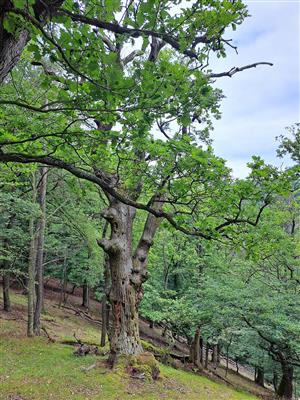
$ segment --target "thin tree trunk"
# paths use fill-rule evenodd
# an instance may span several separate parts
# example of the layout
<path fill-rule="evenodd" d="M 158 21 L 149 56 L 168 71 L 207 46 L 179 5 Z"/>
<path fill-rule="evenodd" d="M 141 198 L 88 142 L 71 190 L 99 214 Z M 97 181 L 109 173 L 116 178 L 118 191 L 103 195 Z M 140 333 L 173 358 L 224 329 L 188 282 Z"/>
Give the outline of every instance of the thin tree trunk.
<path fill-rule="evenodd" d="M 164 275 L 164 289 L 167 290 L 168 288 L 169 270 L 169 266 L 168 262 L 166 258 L 165 251 L 165 243 L 163 242 L 162 248 L 163 250 L 162 255 L 163 255 Z"/>
<path fill-rule="evenodd" d="M 276 371 L 273 371 L 273 384 L 274 390 L 277 394 L 278 390 L 278 375 Z"/>
<path fill-rule="evenodd" d="M 34 223 L 34 217 L 31 217 L 29 223 L 30 247 L 29 253 L 28 268 L 28 284 L 27 288 L 28 308 L 27 334 L 28 338 L 34 336 L 34 318 L 35 296 L 35 269 L 37 249 L 36 247 L 37 243 L 37 239 L 36 234 Z M 32 175 L 32 200 L 34 204 L 36 201 L 36 177 L 34 172 Z"/>
<path fill-rule="evenodd" d="M 204 345 L 203 340 L 203 339 L 204 338 L 200 337 L 200 362 L 203 367 L 203 343 Z"/>
<path fill-rule="evenodd" d="M 10 280 L 11 276 L 10 269 L 10 264 L 9 260 L 5 258 L 2 262 L 3 278 L 3 307 L 4 311 L 9 312 L 11 311 L 10 290 Z M 7 238 L 6 237 L 3 241 L 3 246 L 4 252 L 8 251 L 9 253 L 9 242 Z M 14 213 L 9 219 L 6 229 L 7 228 L 8 230 L 12 228 L 12 225 L 15 217 Z"/>
<path fill-rule="evenodd" d="M 209 344 L 210 343 L 206 342 L 205 355 L 205 369 L 208 369 L 209 353 Z"/>
<path fill-rule="evenodd" d="M 200 327 L 197 327 L 195 331 L 194 338 L 191 344 L 190 349 L 190 361 L 199 368 L 201 366 L 200 359 Z"/>
<path fill-rule="evenodd" d="M 84 284 L 82 288 L 82 306 L 88 309 L 89 307 L 89 288 L 88 284 Z"/>
<path fill-rule="evenodd" d="M 36 301 L 34 317 L 34 330 L 36 335 L 40 335 L 40 318 L 44 303 L 44 270 L 43 266 L 44 252 L 44 240 L 46 220 L 46 201 L 47 181 L 48 167 L 43 166 L 39 168 L 39 176 L 38 201 L 41 213 L 39 219 L 37 226 L 37 244 L 36 267 L 36 278 L 37 282 L 36 289 Z"/>
<path fill-rule="evenodd" d="M 105 253 L 104 266 L 104 293 L 102 299 L 102 305 L 101 309 L 102 313 L 102 325 L 101 334 L 100 347 L 104 347 L 106 343 L 106 339 L 107 333 L 109 329 L 109 318 L 110 308 L 108 300 L 110 284 L 110 279 L 109 260 L 107 255 Z M 103 234 L 103 237 L 105 237 L 106 229 L 107 227 L 105 226 Z"/>
<path fill-rule="evenodd" d="M 64 261 L 62 273 L 61 284 L 61 291 L 60 295 L 59 308 L 63 303 L 65 306 L 66 302 L 66 298 L 67 282 L 67 249 L 65 249 L 64 252 Z"/>
<path fill-rule="evenodd" d="M 3 299 L 4 305 L 3 307 L 4 311 L 9 312 L 11 311 L 10 291 L 10 272 L 8 271 L 4 271 L 3 278 Z"/>
<path fill-rule="evenodd" d="M 227 351 L 226 358 L 226 366 L 225 377 L 227 377 L 229 366 L 229 356 Z"/>
<path fill-rule="evenodd" d="M 73 286 L 70 292 L 71 295 L 74 295 L 75 290 L 77 286 L 75 285 L 77 284 L 73 284 Z"/>
<path fill-rule="evenodd" d="M 291 400 L 293 397 L 293 375 L 294 371 L 293 370 L 293 366 L 285 362 L 283 362 L 282 364 L 281 362 L 282 373 L 282 377 L 278 388 L 277 393 L 279 397 L 287 400 Z"/>
<path fill-rule="evenodd" d="M 255 375 L 255 382 L 260 386 L 264 387 L 264 369 L 261 367 L 257 366 L 255 369 L 256 374 Z"/>
<path fill-rule="evenodd" d="M 218 363 L 217 361 L 218 357 L 218 346 L 219 345 L 215 344 L 213 346 L 212 354 L 212 358 L 213 368 L 216 370 Z"/>
<path fill-rule="evenodd" d="M 22 280 L 22 288 L 23 286 L 22 295 L 23 295 L 27 296 L 28 294 L 28 276 L 25 276 Z"/>
<path fill-rule="evenodd" d="M 232 342 L 233 336 L 232 337 L 231 335 L 230 340 L 226 347 L 226 368 L 225 377 L 227 377 L 229 366 L 229 350 Z"/>
<path fill-rule="evenodd" d="M 219 342 L 217 345 L 217 366 L 221 365 L 220 364 L 221 358 L 221 346 Z"/>
<path fill-rule="evenodd" d="M 109 320 L 110 310 L 110 306 L 107 300 L 107 296 L 105 295 L 103 295 L 102 300 L 101 313 L 102 311 L 102 326 L 101 333 L 100 346 L 103 347 L 106 345 L 106 339 L 107 333 L 109 330 Z"/>

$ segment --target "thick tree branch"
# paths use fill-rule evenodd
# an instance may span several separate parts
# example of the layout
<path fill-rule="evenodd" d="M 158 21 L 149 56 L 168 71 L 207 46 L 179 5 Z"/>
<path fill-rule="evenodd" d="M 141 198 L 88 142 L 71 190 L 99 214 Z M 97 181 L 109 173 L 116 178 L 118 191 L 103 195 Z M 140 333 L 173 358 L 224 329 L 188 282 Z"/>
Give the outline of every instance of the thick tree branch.
<path fill-rule="evenodd" d="M 150 213 L 157 218 L 164 218 L 177 230 L 189 235 L 203 238 L 207 240 L 212 240 L 216 238 L 214 231 L 217 233 L 216 228 L 206 232 L 200 231 L 197 229 L 188 229 L 176 222 L 172 213 L 165 212 L 160 208 L 156 208 L 151 205 L 155 203 L 144 204 L 131 199 L 117 191 L 111 183 L 104 179 L 101 174 L 97 173 L 97 176 L 78 167 L 72 164 L 51 156 L 43 155 L 38 156 L 20 153 L 5 153 L 0 149 L 0 161 L 5 163 L 9 162 L 26 163 L 24 164 L 33 163 L 39 163 L 59 168 L 68 171 L 77 177 L 97 184 L 103 191 L 121 202 L 134 208 L 143 210 Z M 253 225 L 257 224 L 258 221 L 263 210 L 267 205 L 267 204 L 261 208 L 257 217 L 257 222 L 249 221 L 251 220 L 231 221 L 230 224 L 243 223 Z"/>
<path fill-rule="evenodd" d="M 66 15 L 70 17 L 74 22 L 79 22 L 102 29 L 118 34 L 126 34 L 133 37 L 147 36 L 151 36 L 162 40 L 172 46 L 175 50 L 181 51 L 180 45 L 178 40 L 172 36 L 166 33 L 162 32 L 158 32 L 153 30 L 145 29 L 131 28 L 114 23 L 103 21 L 96 18 L 92 18 L 79 14 L 75 14 L 69 11 L 64 9 L 60 9 L 55 15 Z M 191 58 L 197 59 L 197 52 L 187 49 L 186 49 L 181 52 Z M 197 44 L 202 43 L 209 43 L 213 41 L 213 39 L 208 39 L 205 35 L 197 38 Z"/>
<path fill-rule="evenodd" d="M 143 231 L 133 256 L 133 269 L 132 273 L 131 278 L 132 283 L 139 286 L 147 279 L 147 266 L 148 256 L 150 249 L 153 244 L 153 239 L 158 228 L 162 220 L 161 218 L 156 218 L 153 214 L 149 213 L 145 222 Z M 161 211 L 163 207 L 163 200 L 159 201 L 155 201 L 153 204 L 153 208 L 158 211 Z"/>
<path fill-rule="evenodd" d="M 30 33 L 26 27 L 18 27 L 21 29 L 17 32 L 13 33 L 6 31 L 4 25 L 5 17 L 5 13 L 9 11 L 12 6 L 12 2 L 8 0 L 2 0 L 0 3 L 0 85 L 6 77 L 18 62 L 23 50 L 30 39 Z M 47 17 L 52 15 L 63 3 L 63 0 L 35 0 L 33 7 L 35 17 L 41 24 L 45 24 Z"/>

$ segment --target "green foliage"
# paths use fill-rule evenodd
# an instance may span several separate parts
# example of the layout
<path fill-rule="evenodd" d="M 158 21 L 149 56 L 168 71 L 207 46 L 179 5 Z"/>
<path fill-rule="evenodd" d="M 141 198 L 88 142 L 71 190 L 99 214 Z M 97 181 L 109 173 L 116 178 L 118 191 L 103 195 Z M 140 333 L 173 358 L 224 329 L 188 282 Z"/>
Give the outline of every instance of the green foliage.
<path fill-rule="evenodd" d="M 164 217 L 149 260 L 149 276 L 141 309 L 144 316 L 157 323 L 163 323 L 190 343 L 196 328 L 200 326 L 203 338 L 211 343 L 219 343 L 234 359 L 252 366 L 263 366 L 270 375 L 282 354 L 290 363 L 299 364 L 299 267 L 299 166 L 282 172 L 255 156 L 248 165 L 252 171 L 246 179 L 233 179 L 225 161 L 213 153 L 210 136 L 214 118 L 220 118 L 220 103 L 223 97 L 210 78 L 209 54 L 213 51 L 219 58 L 226 55 L 223 33 L 236 28 L 249 15 L 242 1 L 203 0 L 194 2 L 150 0 L 125 3 L 119 0 L 99 2 L 64 2 L 65 12 L 54 14 L 50 24 L 41 25 L 36 18 L 31 2 L 16 0 L 4 20 L 4 30 L 17 38 L 25 26 L 32 35 L 18 65 L 0 88 L 0 158 L 10 154 L 14 160 L 25 162 L 54 160 L 61 170 L 50 169 L 47 193 L 47 215 L 44 268 L 46 277 L 69 281 L 76 286 L 87 284 L 97 291 L 103 284 L 103 255 L 96 242 L 102 237 L 104 224 L 100 213 L 107 205 L 101 194 L 107 194 L 106 185 L 140 208 L 149 209 L 159 199 L 163 204 Z M 30 239 L 28 231 L 29 220 L 39 218 L 39 210 L 32 198 L 32 177 L 36 172 L 36 167 L 24 166 L 17 171 L 15 166 L 1 164 L 0 222 L 1 268 L 17 275 L 26 275 Z M 290 154 L 295 163 L 299 161 L 299 126 L 291 127 L 289 137 L 282 137 L 278 155 Z M 137 213 L 133 235 L 134 245 L 139 239 L 147 214 L 144 210 Z M 85 177 L 82 182 L 64 173 L 64 169 Z M 63 364 L 70 372 L 74 363 L 63 356 Z M 193 238 L 170 229 L 169 222 L 184 233 L 194 233 Z M 87 181 L 99 182 L 103 184 L 98 187 Z M 115 26 L 123 32 L 112 33 Z M 100 384 L 97 377 L 92 385 Z"/>

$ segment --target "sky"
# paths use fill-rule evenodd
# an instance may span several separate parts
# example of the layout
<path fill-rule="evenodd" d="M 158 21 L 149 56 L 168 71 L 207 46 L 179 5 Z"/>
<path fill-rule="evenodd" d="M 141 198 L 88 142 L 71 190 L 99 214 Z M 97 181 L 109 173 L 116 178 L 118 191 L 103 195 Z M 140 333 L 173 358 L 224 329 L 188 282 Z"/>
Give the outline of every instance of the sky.
<path fill-rule="evenodd" d="M 261 66 L 238 73 L 231 78 L 227 77 L 219 78 L 215 85 L 223 90 L 226 97 L 222 102 L 221 108 L 222 118 L 214 123 L 215 128 L 212 134 L 214 150 L 216 154 L 225 158 L 232 169 L 234 177 L 245 177 L 249 171 L 246 165 L 251 159 L 251 155 L 260 155 L 267 163 L 286 166 L 290 163 L 288 159 L 283 160 L 276 157 L 276 150 L 278 146 L 275 137 L 286 133 L 285 128 L 300 120 L 299 82 L 300 74 L 300 0 L 246 0 L 251 17 L 246 19 L 243 24 L 239 26 L 235 32 L 228 32 L 226 38 L 232 38 L 234 44 L 238 46 L 238 56 L 233 50 L 229 51 L 226 59 L 212 61 L 212 68 L 214 72 L 228 71 L 231 67 L 251 64 L 255 62 L 266 61 L 274 63 L 273 67 Z"/>

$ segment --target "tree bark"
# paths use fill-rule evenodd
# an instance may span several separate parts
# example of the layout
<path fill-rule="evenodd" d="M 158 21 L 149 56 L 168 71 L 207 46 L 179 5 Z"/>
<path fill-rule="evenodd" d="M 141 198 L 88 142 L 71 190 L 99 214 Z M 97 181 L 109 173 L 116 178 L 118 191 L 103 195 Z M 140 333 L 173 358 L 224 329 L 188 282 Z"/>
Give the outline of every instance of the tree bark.
<path fill-rule="evenodd" d="M 226 368 L 225 377 L 227 377 L 229 366 L 229 350 L 232 343 L 233 336 L 231 336 L 229 341 L 226 346 Z"/>
<path fill-rule="evenodd" d="M 84 284 L 82 288 L 82 306 L 88 309 L 89 307 L 89 288 L 88 284 Z"/>
<path fill-rule="evenodd" d="M 163 263 L 164 267 L 164 273 L 163 271 L 164 277 L 164 289 L 166 290 L 168 289 L 169 271 L 169 266 L 168 262 L 166 258 L 165 251 L 165 243 L 163 243 L 162 246 Z"/>
<path fill-rule="evenodd" d="M 111 278 L 111 286 L 108 297 L 111 304 L 112 316 L 112 326 L 109 333 L 110 351 L 109 361 L 112 366 L 119 355 L 123 354 L 128 355 L 142 353 L 142 348 L 139 335 L 138 320 L 138 314 L 137 309 L 139 300 L 137 291 L 131 281 L 131 275 L 133 267 L 132 258 L 132 230 L 135 213 L 135 211 L 132 207 L 122 204 L 116 200 L 110 198 L 110 207 L 103 212 L 103 216 L 111 224 L 111 238 L 107 239 L 103 238 L 99 243 L 107 254 Z"/>
<path fill-rule="evenodd" d="M 27 333 L 28 338 L 34 336 L 34 318 L 35 296 L 35 270 L 37 247 L 36 249 L 37 240 L 35 228 L 34 217 L 31 217 L 29 221 L 29 226 L 30 244 L 28 264 L 28 284 L 27 288 L 28 310 Z M 36 177 L 34 172 L 32 175 L 32 200 L 34 204 L 36 201 Z"/>
<path fill-rule="evenodd" d="M 216 369 L 218 365 L 218 346 L 219 345 L 215 344 L 213 346 L 212 354 L 212 358 L 213 368 Z"/>
<path fill-rule="evenodd" d="M 15 35 L 13 35 L 4 31 L 2 41 L 0 47 L 0 85 L 13 68 L 18 62 L 23 50 L 27 43 L 29 39 L 29 32 L 26 30 L 24 30 L 19 33 Z"/>
<path fill-rule="evenodd" d="M 160 222 L 154 216 L 149 214 L 145 223 L 142 235 L 134 253 L 132 250 L 132 238 L 133 224 L 136 212 L 134 208 L 122 203 L 108 195 L 110 206 L 102 213 L 103 217 L 108 221 L 111 227 L 111 235 L 110 239 L 103 238 L 97 242 L 102 247 L 108 256 L 108 260 L 111 280 L 111 285 L 108 296 L 109 301 L 111 305 L 112 321 L 112 325 L 109 331 L 110 353 L 109 362 L 112 366 L 120 355 L 137 355 L 143 351 L 141 344 L 139 333 L 139 328 L 138 307 L 143 295 L 142 290 L 142 285 L 147 277 L 147 269 L 146 271 L 148 253 L 156 230 Z"/>
<path fill-rule="evenodd" d="M 100 346 L 103 347 L 104 347 L 106 343 L 106 339 L 107 333 L 109 330 L 109 323 L 110 309 L 110 305 L 108 302 L 107 295 L 104 294 L 102 298 L 101 313 L 102 311 L 102 326 L 101 333 Z"/>
<path fill-rule="evenodd" d="M 276 371 L 273 371 L 273 379 L 272 381 L 273 383 L 274 390 L 277 394 L 278 390 L 278 375 Z"/>
<path fill-rule="evenodd" d="M 191 344 L 190 349 L 190 360 L 195 366 L 199 367 L 201 366 L 200 359 L 200 327 L 197 327 L 195 331 L 194 338 Z"/>
<path fill-rule="evenodd" d="M 4 27 L 5 15 L 6 10 L 14 6 L 10 0 L 0 0 L 0 84 L 2 84 L 4 80 L 18 62 L 23 51 L 27 43 L 30 39 L 30 35 L 29 30 L 23 29 L 25 25 L 16 27 L 16 32 L 7 32 Z M 64 2 L 60 0 L 53 1 L 47 0 L 36 0 L 33 5 L 35 16 L 43 25 L 47 19 L 47 14 L 50 15 L 54 13 Z"/>
<path fill-rule="evenodd" d="M 39 178 L 38 197 L 38 201 L 41 213 L 39 219 L 37 226 L 37 242 L 36 265 L 36 302 L 34 316 L 34 330 L 36 335 L 40 335 L 40 319 L 41 313 L 43 309 L 44 303 L 44 270 L 43 266 L 44 256 L 44 240 L 46 221 L 46 201 L 47 181 L 48 167 L 42 166 L 39 170 Z"/>
<path fill-rule="evenodd" d="M 260 386 L 264 387 L 264 369 L 262 367 L 258 366 L 257 368 L 256 366 L 256 371 L 255 382 Z"/>
<path fill-rule="evenodd" d="M 4 304 L 3 307 L 4 311 L 9 312 L 11 311 L 10 292 L 10 272 L 8 271 L 4 271 L 3 278 L 3 300 Z"/>
<path fill-rule="evenodd" d="M 62 273 L 61 284 L 61 288 L 60 297 L 59 306 L 60 308 L 62 304 L 64 305 L 66 304 L 67 296 L 67 255 L 67 250 L 65 247 L 64 254 L 64 260 Z"/>
<path fill-rule="evenodd" d="M 2 262 L 3 277 L 3 307 L 4 311 L 9 312 L 11 311 L 10 290 L 10 279 L 11 275 L 10 268 L 10 264 L 9 259 L 5 258 Z M 4 255 L 5 256 L 6 251 L 7 251 L 9 255 L 9 240 L 5 237 L 2 244 L 3 245 Z M 9 219 L 6 229 L 11 229 L 14 221 L 15 215 L 11 215 Z"/>
<path fill-rule="evenodd" d="M 219 342 L 217 345 L 217 361 L 216 359 L 217 363 L 217 366 L 219 366 L 221 361 L 221 345 Z"/>
<path fill-rule="evenodd" d="M 293 370 L 293 366 L 285 362 L 281 363 L 282 372 L 282 376 L 277 392 L 278 396 L 283 399 L 290 400 L 293 398 L 293 375 L 294 371 Z"/>
<path fill-rule="evenodd" d="M 101 332 L 100 347 L 104 347 L 106 343 L 106 336 L 109 329 L 109 320 L 110 308 L 108 300 L 110 285 L 110 279 L 109 260 L 107 255 L 105 253 L 104 268 L 104 293 L 102 299 L 102 304 L 101 308 L 102 314 L 102 327 Z M 105 232 L 104 231 L 103 237 L 105 236 Z"/>
<path fill-rule="evenodd" d="M 209 353 L 209 344 L 210 343 L 206 342 L 205 353 L 205 369 L 208 369 Z"/>
<path fill-rule="evenodd" d="M 204 344 L 203 339 L 204 338 L 200 337 L 200 363 L 203 367 L 204 362 L 203 361 L 203 346 Z"/>

